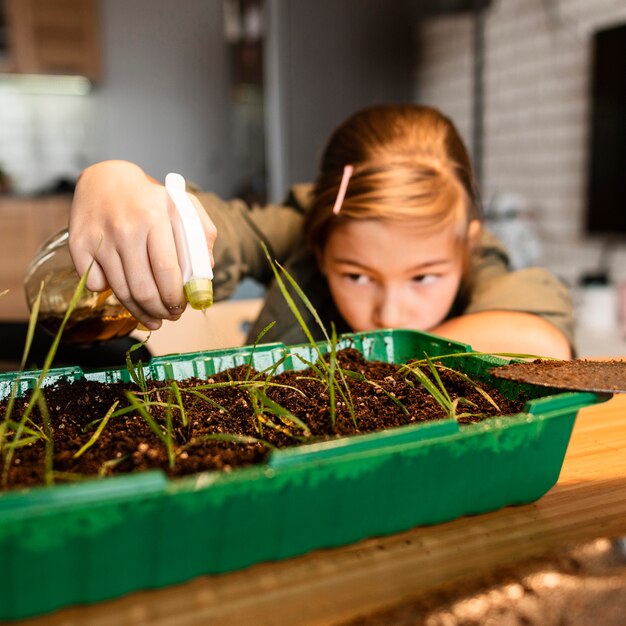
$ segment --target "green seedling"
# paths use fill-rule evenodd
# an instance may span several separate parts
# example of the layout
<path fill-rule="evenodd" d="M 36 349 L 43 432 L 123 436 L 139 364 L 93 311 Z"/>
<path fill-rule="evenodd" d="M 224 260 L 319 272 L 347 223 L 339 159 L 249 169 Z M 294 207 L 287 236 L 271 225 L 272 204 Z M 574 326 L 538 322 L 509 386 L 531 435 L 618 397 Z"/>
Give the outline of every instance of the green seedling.
<path fill-rule="evenodd" d="M 20 365 L 20 373 L 24 370 L 27 359 L 31 348 L 35 330 L 36 323 L 39 313 L 44 284 L 42 281 L 32 308 L 27 330 L 27 334 Z M 20 377 L 18 375 L 12 385 L 2 424 L 0 424 L 0 458 L 5 447 L 5 434 L 8 428 L 20 429 L 20 425 L 10 426 L 12 413 L 17 395 Z M 5 290 L 0 295 L 3 295 L 9 291 Z M 25 426 L 21 426 L 23 431 Z M 42 436 L 43 432 L 40 431 Z"/>
<path fill-rule="evenodd" d="M 353 404 L 349 387 L 341 369 L 337 369 L 333 361 L 336 354 L 337 337 L 333 326 L 332 337 L 328 333 L 318 313 L 313 305 L 292 276 L 282 265 L 272 259 L 266 246 L 262 243 L 263 249 L 272 269 L 277 284 L 285 300 L 313 349 L 317 353 L 321 377 L 329 391 L 331 423 L 334 427 L 336 419 L 336 410 L 335 389 L 337 390 L 348 408 L 353 421 L 356 421 Z M 309 311 L 322 331 L 330 351 L 330 363 L 327 363 L 320 349 L 302 315 L 296 303 L 289 292 L 283 276 L 295 292 L 300 300 Z M 341 380 L 341 385 L 336 387 L 336 372 Z"/>
<path fill-rule="evenodd" d="M 273 387 L 290 389 L 300 394 L 305 397 L 304 393 L 295 387 L 279 383 L 274 383 L 268 380 L 248 379 L 250 380 L 233 380 L 222 382 L 201 384 L 193 387 L 194 388 L 182 388 L 181 391 L 188 393 L 193 393 L 197 390 L 201 391 L 227 387 L 240 387 L 245 389 L 250 388 L 264 388 Z"/>
<path fill-rule="evenodd" d="M 286 428 L 279 426 L 265 418 L 265 412 L 269 413 L 284 423 L 288 421 L 303 431 L 305 438 L 311 436 L 311 432 L 308 426 L 301 420 L 292 413 L 271 399 L 262 391 L 256 388 L 249 388 L 248 393 L 253 406 L 256 419 L 269 427 L 273 427 L 293 438 L 299 438 Z"/>
<path fill-rule="evenodd" d="M 259 333 L 254 342 L 248 361 L 248 370 L 246 374 L 246 381 L 250 377 L 253 366 L 253 359 L 255 351 L 262 338 L 275 326 L 276 322 L 272 321 Z"/>
<path fill-rule="evenodd" d="M 167 413 L 165 432 L 162 428 L 146 408 L 146 404 L 140 400 L 131 392 L 125 390 L 125 395 L 130 404 L 147 423 L 155 434 L 164 445 L 167 452 L 169 466 L 172 470 L 175 466 L 175 454 L 172 429 L 171 413 Z"/>
<path fill-rule="evenodd" d="M 468 383 L 498 411 L 500 411 L 500 408 L 496 402 L 489 393 L 487 393 L 484 389 L 468 376 L 462 372 L 453 369 L 449 367 L 444 366 L 441 364 L 436 365 L 440 370 L 449 372 L 452 374 L 461 378 Z"/>
<path fill-rule="evenodd" d="M 173 379 L 170 384 L 172 394 L 176 402 L 180 414 L 183 427 L 187 427 L 189 422 L 182 400 L 181 392 L 177 382 Z"/>
<path fill-rule="evenodd" d="M 280 359 L 267 367 L 263 370 L 250 377 L 251 372 L 253 368 L 253 357 L 260 340 L 266 335 L 268 331 L 276 325 L 276 321 L 272 321 L 260 332 L 254 342 L 248 362 L 248 371 L 245 379 L 255 381 L 264 378 L 267 380 L 275 374 L 277 370 L 285 361 L 289 357 L 288 353 L 284 354 Z"/>
<path fill-rule="evenodd" d="M 328 380 L 328 387 L 331 423 L 334 425 L 336 422 L 336 404 L 335 393 L 336 383 L 337 361 L 337 338 L 335 326 L 332 323 L 331 336 L 329 344 Z M 350 390 L 346 384 L 346 389 Z"/>
<path fill-rule="evenodd" d="M 37 406 L 43 421 L 45 437 L 44 436 L 45 448 L 44 481 L 46 485 L 50 485 L 54 483 L 53 467 L 54 451 L 54 435 L 48 408 L 43 395 L 40 395 L 37 399 Z"/>
<path fill-rule="evenodd" d="M 126 366 L 132 381 L 140 388 L 143 393 L 147 393 L 148 391 L 147 382 L 145 377 L 145 373 L 142 361 L 140 359 L 136 364 L 132 362 L 131 353 L 143 347 L 151 336 L 150 333 L 146 339 L 133 345 L 126 353 Z"/>
<path fill-rule="evenodd" d="M 467 382 L 493 406 L 499 411 L 499 407 L 493 398 L 475 381 L 463 373 L 443 365 L 427 355 L 424 359 L 416 360 L 402 366 L 399 371 L 406 371 L 415 376 L 420 383 L 431 395 L 442 408 L 447 416 L 455 419 L 480 415 L 469 413 L 457 414 L 457 408 L 460 403 L 474 406 L 476 405 L 466 398 L 459 398 L 452 400 L 440 376 L 439 371 L 446 371 L 461 378 Z M 436 357 L 437 361 L 443 358 L 465 356 L 471 353 L 455 353 Z M 422 366 L 430 372 L 432 379 L 423 371 Z M 472 354 L 479 354 L 484 356 L 484 353 L 473 352 Z M 406 377 L 406 382 L 410 382 Z"/>
<path fill-rule="evenodd" d="M 409 415 L 409 412 L 405 405 L 392 393 L 388 391 L 381 385 L 369 379 L 361 373 L 349 370 L 344 370 L 344 373 L 347 377 L 355 379 L 370 385 L 378 390 L 397 406 L 405 415 Z"/>
<path fill-rule="evenodd" d="M 247 393 L 253 408 L 253 413 L 258 421 L 268 427 L 277 429 L 294 438 L 302 438 L 293 433 L 284 426 L 275 423 L 266 417 L 266 412 L 278 418 L 282 424 L 290 423 L 303 431 L 305 437 L 311 436 L 310 429 L 301 420 L 267 396 L 266 389 L 273 387 L 287 387 L 303 395 L 301 391 L 293 387 L 270 382 L 269 379 L 286 356 L 278 362 L 267 368 L 266 378 L 261 381 L 262 371 L 251 378 L 253 353 L 261 338 L 273 327 L 273 322 L 262 331 L 253 346 L 246 375 L 243 381 L 231 380 L 217 383 L 213 382 L 187 388 L 172 379 L 168 388 L 169 394 L 166 402 L 149 399 L 154 393 L 159 399 L 159 389 L 149 391 L 141 363 L 135 365 L 127 352 L 127 368 L 133 381 L 139 386 L 141 391 L 136 393 L 125 392 L 130 406 L 109 413 L 109 418 L 135 411 L 147 422 L 151 429 L 166 447 L 170 469 L 175 466 L 176 454 L 181 452 L 189 443 L 199 439 L 192 437 L 187 444 L 175 449 L 175 427 L 173 414 L 176 409 L 184 428 L 190 425 L 183 401 L 183 395 L 192 395 L 227 413 L 227 409 L 203 392 L 225 387 L 240 387 Z M 160 425 L 151 413 L 151 407 L 158 407 L 165 410 L 165 425 Z M 245 441 L 237 435 L 231 435 L 229 441 Z M 105 426 L 102 419 L 98 428 L 100 434 Z M 107 472 L 112 466 L 108 465 L 102 471 Z M 134 345 L 131 350 L 139 348 L 142 344 Z M 97 432 L 92 439 L 98 438 Z"/>
<path fill-rule="evenodd" d="M 80 278 L 58 330 L 49 349 L 27 405 L 13 434 L 13 443 L 20 440 L 26 425 L 35 406 L 42 407 L 44 403 L 42 390 L 44 382 L 55 358 L 61 338 L 68 321 L 84 291 L 86 282 L 93 263 L 93 260 L 84 275 Z M 36 322 L 39 311 L 43 287 L 42 283 L 30 316 L 26 342 L 20 370 L 23 371 L 32 342 Z M 45 432 L 49 428 L 44 426 L 44 439 L 46 439 L 46 482 L 55 480 L 51 468 L 47 467 L 52 464 L 53 448 L 52 427 L 49 423 L 50 434 Z M 15 448 L 13 447 L 6 449 L 6 446 L 0 446 L 0 455 L 4 455 L 4 460 L 1 480 L 2 484 L 6 486 Z M 12 399 L 17 392 L 18 381 L 16 379 L 11 393 Z M 45 407 L 42 416 L 45 425 L 48 413 Z M 5 417 L 10 417 L 10 411 L 8 407 Z M 0 444 L 6 435 L 3 433 Z M 12 410 L 13 403 L 8 403 Z"/>
<path fill-rule="evenodd" d="M 78 458 L 91 447 L 96 443 L 107 424 L 109 420 L 114 413 L 119 401 L 115 401 L 100 422 L 96 430 L 92 436 L 87 443 L 82 446 L 73 456 L 74 460 Z"/>
<path fill-rule="evenodd" d="M 461 358 L 470 356 L 493 357 L 497 357 L 521 360 L 534 360 L 538 359 L 545 360 L 562 360 L 555 357 L 544 356 L 533 354 L 519 353 L 499 352 L 487 353 L 479 351 L 469 351 L 465 352 L 448 353 L 434 357 L 434 360 L 438 361 L 451 358 Z M 426 359 L 417 359 L 411 362 L 414 363 L 424 363 Z"/>
<path fill-rule="evenodd" d="M 99 478 L 103 478 L 107 476 L 111 470 L 124 461 L 130 457 L 130 455 L 123 455 L 121 457 L 105 461 L 99 468 L 98 473 Z"/>
<path fill-rule="evenodd" d="M 211 398 L 207 395 L 196 389 L 192 388 L 183 388 L 182 391 L 183 393 L 195 396 L 206 402 L 210 404 L 219 410 L 223 411 L 224 413 L 228 412 L 226 408 Z"/>
<path fill-rule="evenodd" d="M 435 381 L 432 381 L 424 371 L 419 366 L 411 367 L 405 366 L 411 374 L 415 376 L 420 384 L 428 391 L 433 398 L 441 407 L 446 415 L 452 418 L 456 418 L 456 404 L 451 400 L 449 395 L 439 376 L 436 373 L 436 369 L 433 365 L 431 361 L 427 361 L 428 368 L 436 374 Z"/>

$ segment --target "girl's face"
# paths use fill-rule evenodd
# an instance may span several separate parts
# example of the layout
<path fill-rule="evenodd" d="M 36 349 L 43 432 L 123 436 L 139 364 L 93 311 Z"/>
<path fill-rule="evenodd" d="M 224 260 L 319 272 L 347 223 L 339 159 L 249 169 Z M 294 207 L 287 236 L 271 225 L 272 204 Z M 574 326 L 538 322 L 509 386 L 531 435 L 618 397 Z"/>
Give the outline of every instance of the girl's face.
<path fill-rule="evenodd" d="M 461 282 L 463 270 L 462 250 L 456 239 L 453 224 L 436 233 L 421 231 L 399 221 L 363 220 L 347 220 L 333 229 L 324 248 L 318 256 L 321 271 L 325 274 L 334 301 L 339 311 L 353 331 L 367 331 L 383 328 L 402 328 L 428 331 L 443 321 L 453 303 Z M 478 222 L 471 222 L 470 237 L 474 237 L 479 228 Z"/>

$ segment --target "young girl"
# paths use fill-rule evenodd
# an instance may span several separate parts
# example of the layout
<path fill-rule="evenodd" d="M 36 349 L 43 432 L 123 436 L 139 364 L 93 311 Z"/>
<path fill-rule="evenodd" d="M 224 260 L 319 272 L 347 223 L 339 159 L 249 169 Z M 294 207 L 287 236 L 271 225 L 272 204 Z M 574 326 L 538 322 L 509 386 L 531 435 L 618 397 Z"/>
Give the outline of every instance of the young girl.
<path fill-rule="evenodd" d="M 200 213 L 215 263 L 214 299 L 227 299 L 242 278 L 250 276 L 268 285 L 265 305 L 249 336 L 252 341 L 270 321 L 278 322 L 263 341 L 302 342 L 305 338 L 272 278 L 272 272 L 260 242 L 265 242 L 272 256 L 285 266 L 308 296 L 327 326 L 334 322 L 339 332 L 392 328 L 418 329 L 470 344 L 477 350 L 527 353 L 569 358 L 572 341 L 572 311 L 567 289 L 544 269 L 532 268 L 510 272 L 505 249 L 481 227 L 479 204 L 468 154 L 453 124 L 437 110 L 421 106 L 378 106 L 356 112 L 334 132 L 325 150 L 316 184 L 295 186 L 284 205 L 248 206 L 237 200 L 225 202 L 210 193 L 191 196 Z M 79 274 L 95 259 L 87 285 L 96 292 L 111 287 L 121 302 L 148 328 L 157 329 L 163 319 L 176 320 L 186 307 L 169 216 L 168 200 L 163 186 L 130 162 L 112 161 L 97 164 L 84 171 L 77 185 L 70 221 L 70 250 Z M 307 319 L 313 331 L 317 324 Z"/>

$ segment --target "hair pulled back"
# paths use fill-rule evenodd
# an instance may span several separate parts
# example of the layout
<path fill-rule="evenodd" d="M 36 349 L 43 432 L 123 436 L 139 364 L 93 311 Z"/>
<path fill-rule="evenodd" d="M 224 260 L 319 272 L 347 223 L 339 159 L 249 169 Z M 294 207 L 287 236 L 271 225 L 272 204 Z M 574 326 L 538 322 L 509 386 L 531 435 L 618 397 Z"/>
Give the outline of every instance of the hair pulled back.
<path fill-rule="evenodd" d="M 417 105 L 400 106 L 375 106 L 356 112 L 334 131 L 324 151 L 319 174 L 314 188 L 312 209 L 307 214 L 305 228 L 310 246 L 322 249 L 333 226 L 343 219 L 402 219 L 428 230 L 456 222 L 459 239 L 464 239 L 470 221 L 480 217 L 480 206 L 469 156 L 464 144 L 452 122 L 436 109 Z M 332 211 L 346 164 L 354 167 L 339 216 Z"/>

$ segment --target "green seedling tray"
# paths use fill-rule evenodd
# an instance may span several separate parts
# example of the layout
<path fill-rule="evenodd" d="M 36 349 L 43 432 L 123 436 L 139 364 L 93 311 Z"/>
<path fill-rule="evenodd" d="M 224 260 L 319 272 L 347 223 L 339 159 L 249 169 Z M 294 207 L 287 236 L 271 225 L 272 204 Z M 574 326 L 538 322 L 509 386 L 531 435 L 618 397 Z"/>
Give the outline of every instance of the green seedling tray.
<path fill-rule="evenodd" d="M 487 356 L 466 356 L 446 361 L 455 368 L 492 384 L 509 397 L 528 397 L 523 413 L 462 427 L 450 419 L 274 452 L 266 465 L 237 469 L 229 473 L 211 472 L 170 480 L 159 471 L 7 493 L 0 496 L 0 619 L 21 619 L 77 604 L 98 602 L 138 590 L 161 588 L 207 574 L 219 574 L 262 562 L 296 556 L 315 549 L 339 546 L 367 538 L 533 501 L 545 494 L 557 481 L 578 409 L 606 399 L 592 393 L 562 393 L 490 377 L 489 368 L 508 361 Z M 202 377 L 251 361 L 259 371 L 280 360 L 287 353 L 315 360 L 315 351 L 308 345 L 269 345 L 156 357 L 145 368 L 146 376 L 155 379 Z M 342 335 L 339 347 L 354 346 L 370 359 L 401 363 L 413 358 L 471 351 L 471 347 L 414 331 L 397 330 Z M 83 373 L 79 368 L 51 369 L 45 383 L 84 378 L 106 382 L 130 380 L 126 368 Z M 0 397 L 6 397 L 18 374 L 0 374 Z M 34 384 L 40 372 L 23 372 L 19 377 L 21 393 Z M 290 355 L 280 368 L 302 369 L 302 360 Z"/>

